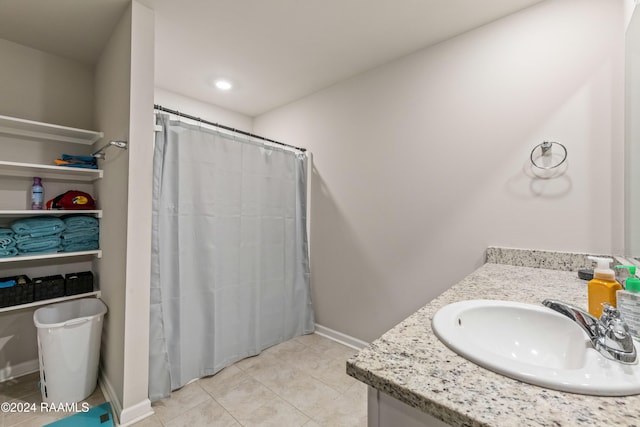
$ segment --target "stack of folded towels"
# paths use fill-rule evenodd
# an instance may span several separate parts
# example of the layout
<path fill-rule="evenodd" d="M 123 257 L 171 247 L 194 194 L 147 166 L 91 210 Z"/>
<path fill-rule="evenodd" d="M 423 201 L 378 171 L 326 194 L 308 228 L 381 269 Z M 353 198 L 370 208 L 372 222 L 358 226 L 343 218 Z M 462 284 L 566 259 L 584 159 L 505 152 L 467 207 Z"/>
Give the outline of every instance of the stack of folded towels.
<path fill-rule="evenodd" d="M 61 219 L 53 217 L 32 217 L 14 221 L 11 225 L 11 229 L 15 233 L 13 237 L 16 243 L 16 247 L 19 255 L 33 255 L 47 253 L 57 252 L 62 249 L 61 242 L 61 234 L 65 228 L 65 224 Z"/>
<path fill-rule="evenodd" d="M 99 249 L 99 223 L 97 219 L 91 216 L 81 215 L 68 215 L 60 218 L 43 216 L 20 219 L 13 222 L 10 229 L 6 228 L 0 228 L 0 257 L 8 257 L 18 255 L 33 255 L 60 252 L 73 252 Z"/>
<path fill-rule="evenodd" d="M 62 251 L 67 252 L 75 252 L 80 251 L 95 250 L 99 248 L 99 223 L 97 219 L 91 216 L 81 215 L 71 215 L 62 217 L 66 229 L 61 233 L 61 239 Z"/>
<path fill-rule="evenodd" d="M 11 257 L 17 255 L 18 251 L 16 247 L 16 242 L 14 238 L 14 233 L 12 229 L 8 228 L 0 228 L 0 258 Z"/>

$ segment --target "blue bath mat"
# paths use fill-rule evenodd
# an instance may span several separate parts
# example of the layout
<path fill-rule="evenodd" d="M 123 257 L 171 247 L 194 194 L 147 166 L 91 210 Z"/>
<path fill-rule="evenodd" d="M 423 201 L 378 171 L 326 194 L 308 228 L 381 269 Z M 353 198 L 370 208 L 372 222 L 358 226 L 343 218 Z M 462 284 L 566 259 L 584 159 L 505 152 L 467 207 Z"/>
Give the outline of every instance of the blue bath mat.
<path fill-rule="evenodd" d="M 106 401 L 106 403 L 94 407 L 85 412 L 80 412 L 58 421 L 48 424 L 43 427 L 112 427 L 114 426 L 110 403 Z"/>

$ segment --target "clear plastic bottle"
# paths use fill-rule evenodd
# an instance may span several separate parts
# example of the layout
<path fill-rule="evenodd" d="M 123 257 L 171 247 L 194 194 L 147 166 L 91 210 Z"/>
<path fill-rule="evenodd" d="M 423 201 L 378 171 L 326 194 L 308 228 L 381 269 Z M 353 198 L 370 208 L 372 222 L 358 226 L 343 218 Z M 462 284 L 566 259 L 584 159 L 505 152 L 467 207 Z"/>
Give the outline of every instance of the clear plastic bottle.
<path fill-rule="evenodd" d="M 33 183 L 31 193 L 31 210 L 42 210 L 43 208 L 44 191 L 41 179 L 40 177 L 33 177 Z"/>
<path fill-rule="evenodd" d="M 628 269 L 631 276 L 626 279 L 625 284 L 625 289 L 616 291 L 617 303 L 621 318 L 627 325 L 631 334 L 636 340 L 640 340 L 640 279 L 635 275 L 636 271 L 636 266 L 616 266 L 619 268 Z"/>

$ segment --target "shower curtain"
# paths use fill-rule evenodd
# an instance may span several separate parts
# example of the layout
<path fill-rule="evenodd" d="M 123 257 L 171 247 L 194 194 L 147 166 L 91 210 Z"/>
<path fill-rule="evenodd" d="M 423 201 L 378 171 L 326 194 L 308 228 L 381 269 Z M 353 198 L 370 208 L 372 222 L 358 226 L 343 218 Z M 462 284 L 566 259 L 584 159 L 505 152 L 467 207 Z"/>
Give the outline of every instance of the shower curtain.
<path fill-rule="evenodd" d="M 149 398 L 155 400 L 169 396 L 171 392 L 194 379 L 213 374 L 240 359 L 257 354 L 264 349 L 299 335 L 313 332 L 314 324 L 310 293 L 306 216 L 307 160 L 303 153 L 263 145 L 248 139 L 229 135 L 204 127 L 170 119 L 169 115 L 159 114 L 157 119 L 163 130 L 157 133 L 154 157 L 150 335 Z"/>

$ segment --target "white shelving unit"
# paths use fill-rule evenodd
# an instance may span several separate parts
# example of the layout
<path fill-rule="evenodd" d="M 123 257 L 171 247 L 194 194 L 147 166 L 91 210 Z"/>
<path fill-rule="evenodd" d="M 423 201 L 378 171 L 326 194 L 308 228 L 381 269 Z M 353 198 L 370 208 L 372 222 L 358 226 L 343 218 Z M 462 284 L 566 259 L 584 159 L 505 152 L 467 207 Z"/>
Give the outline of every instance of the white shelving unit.
<path fill-rule="evenodd" d="M 5 263 L 12 263 L 26 261 L 30 261 L 50 259 L 63 258 L 75 257 L 92 256 L 97 258 L 101 258 L 102 254 L 102 250 L 90 250 L 92 251 L 68 252 L 57 252 L 48 254 L 30 255 L 19 255 L 12 257 L 0 258 L 0 264 Z"/>
<path fill-rule="evenodd" d="M 101 295 L 100 291 L 98 290 L 92 292 L 61 297 L 37 301 L 31 303 L 14 306 L 0 308 L 0 313 L 18 310 L 41 306 L 59 302 L 88 297 L 100 297 Z"/>
<path fill-rule="evenodd" d="M 22 119 L 0 115 L 0 133 L 25 139 L 45 142 L 50 141 L 58 141 L 89 145 L 94 143 L 103 137 L 103 133 Z M 103 177 L 103 170 L 5 161 L 0 160 L 0 177 L 29 177 L 38 176 L 49 180 L 91 183 Z M 31 255 L 19 255 L 14 257 L 0 258 L 0 267 L 21 263 L 27 263 L 26 270 L 30 262 L 50 262 L 55 265 L 56 261 L 65 258 L 101 258 L 102 250 L 92 250 L 77 252 L 59 252 L 47 254 Z M 23 210 L 5 209 L 0 211 L 0 218 L 8 220 L 34 216 L 61 216 L 67 214 L 82 214 L 94 216 L 98 218 L 102 218 L 102 210 Z M 101 295 L 99 289 L 91 292 L 38 301 L 30 303 L 0 308 L 0 313 L 44 305 L 68 300 Z"/>
<path fill-rule="evenodd" d="M 71 214 L 92 215 L 98 218 L 102 218 L 102 210 L 0 210 L 0 217 L 12 217 L 19 218 L 17 217 L 42 216 L 61 216 Z"/>
<path fill-rule="evenodd" d="M 0 133 L 21 137 L 31 140 L 68 142 L 80 144 L 90 145 L 96 142 L 104 136 L 102 132 L 93 131 L 40 122 L 0 115 Z"/>
<path fill-rule="evenodd" d="M 34 164 L 4 161 L 0 161 L 0 175 L 5 176 L 30 177 L 37 176 L 48 179 L 57 180 L 70 180 L 84 182 L 92 182 L 103 177 L 103 171 L 100 169 L 93 169 L 79 168 L 51 165 Z"/>

